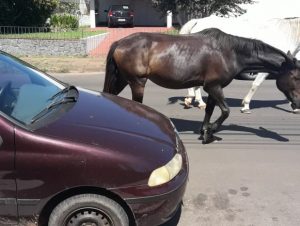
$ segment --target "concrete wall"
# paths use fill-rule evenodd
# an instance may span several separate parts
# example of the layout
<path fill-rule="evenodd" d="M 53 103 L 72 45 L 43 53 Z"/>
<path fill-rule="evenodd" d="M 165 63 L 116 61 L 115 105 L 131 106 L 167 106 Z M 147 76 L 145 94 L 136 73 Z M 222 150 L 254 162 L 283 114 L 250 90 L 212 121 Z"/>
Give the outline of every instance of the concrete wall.
<path fill-rule="evenodd" d="M 25 55 L 34 56 L 38 55 L 59 56 L 79 56 L 86 55 L 92 50 L 97 47 L 107 34 L 102 34 L 78 40 L 47 40 L 25 39 L 0 39 L 0 50 L 16 55 Z"/>

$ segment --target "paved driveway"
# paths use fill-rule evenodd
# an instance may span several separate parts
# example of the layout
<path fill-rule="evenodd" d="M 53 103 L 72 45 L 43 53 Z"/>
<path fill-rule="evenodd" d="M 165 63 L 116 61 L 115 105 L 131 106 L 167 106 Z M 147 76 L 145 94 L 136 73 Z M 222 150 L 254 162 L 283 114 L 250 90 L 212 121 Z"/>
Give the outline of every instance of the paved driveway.
<path fill-rule="evenodd" d="M 116 41 L 133 33 L 140 32 L 165 32 L 173 29 L 174 28 L 158 27 L 144 27 L 124 28 L 120 27 L 116 28 L 98 27 L 95 29 L 100 30 L 107 30 L 108 34 L 104 40 L 92 51 L 90 53 L 91 56 L 96 56 L 105 55 L 107 54 L 111 44 L 115 41 Z"/>

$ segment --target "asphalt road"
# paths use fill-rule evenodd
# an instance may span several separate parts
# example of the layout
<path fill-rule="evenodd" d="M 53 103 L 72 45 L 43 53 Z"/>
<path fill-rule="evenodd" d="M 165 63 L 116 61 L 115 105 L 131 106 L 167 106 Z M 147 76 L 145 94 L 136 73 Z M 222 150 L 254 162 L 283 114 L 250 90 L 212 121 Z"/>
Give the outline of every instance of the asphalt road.
<path fill-rule="evenodd" d="M 188 152 L 190 164 L 190 175 L 181 213 L 165 226 L 211 226 L 234 226 L 238 225 L 245 226 L 296 226 L 300 225 L 300 115 L 292 114 L 289 104 L 283 95 L 276 87 L 274 80 L 268 80 L 264 82 L 256 94 L 252 103 L 252 114 L 240 114 L 240 102 L 250 87 L 251 81 L 234 80 L 224 91 L 226 99 L 231 109 L 230 116 L 216 135 L 223 140 L 205 146 L 198 140 L 199 136 L 198 131 L 204 116 L 204 112 L 195 107 L 190 109 L 184 109 L 182 103 L 187 90 L 171 90 L 160 87 L 150 82 L 146 86 L 144 104 L 150 106 L 171 118 L 178 130 Z M 82 74 L 80 75 L 54 75 L 58 78 L 76 85 L 94 90 L 102 90 L 104 74 Z M 119 95 L 130 99 L 131 95 L 128 87 Z M 221 113 L 217 107 L 213 119 Z"/>

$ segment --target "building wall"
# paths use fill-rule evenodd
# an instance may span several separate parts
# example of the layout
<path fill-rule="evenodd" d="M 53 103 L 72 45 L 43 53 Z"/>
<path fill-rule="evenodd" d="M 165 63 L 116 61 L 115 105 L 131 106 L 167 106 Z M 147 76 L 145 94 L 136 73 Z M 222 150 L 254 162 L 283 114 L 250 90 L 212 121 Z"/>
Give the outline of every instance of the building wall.
<path fill-rule="evenodd" d="M 243 5 L 243 8 L 247 9 L 247 12 L 241 17 L 253 20 L 258 20 L 265 18 L 283 18 L 300 17 L 300 1 L 298 0 L 256 0 L 254 4 L 249 4 Z"/>
<path fill-rule="evenodd" d="M 134 12 L 134 24 L 137 26 L 165 26 L 166 24 L 166 17 L 161 17 L 161 14 L 154 9 L 151 4 L 151 0 L 127 0 L 123 1 L 119 0 L 95 0 L 96 22 L 97 25 L 102 24 L 107 24 L 107 15 L 108 14 L 103 11 L 106 10 L 111 6 L 109 5 L 122 4 L 126 4 L 130 5 Z"/>

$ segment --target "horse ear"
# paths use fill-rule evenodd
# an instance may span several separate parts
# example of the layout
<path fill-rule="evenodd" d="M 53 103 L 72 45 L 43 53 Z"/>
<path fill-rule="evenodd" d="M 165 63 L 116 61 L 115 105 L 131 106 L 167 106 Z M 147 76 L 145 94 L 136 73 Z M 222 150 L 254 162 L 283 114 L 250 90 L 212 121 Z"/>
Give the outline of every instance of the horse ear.
<path fill-rule="evenodd" d="M 290 51 L 290 49 L 287 53 L 287 56 L 293 58 L 293 56 Z"/>

